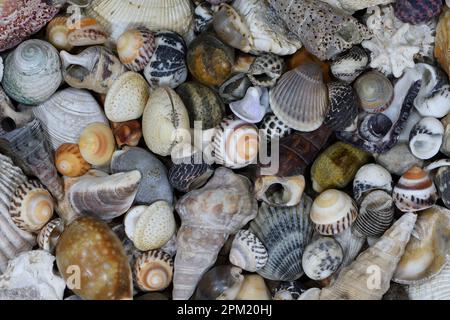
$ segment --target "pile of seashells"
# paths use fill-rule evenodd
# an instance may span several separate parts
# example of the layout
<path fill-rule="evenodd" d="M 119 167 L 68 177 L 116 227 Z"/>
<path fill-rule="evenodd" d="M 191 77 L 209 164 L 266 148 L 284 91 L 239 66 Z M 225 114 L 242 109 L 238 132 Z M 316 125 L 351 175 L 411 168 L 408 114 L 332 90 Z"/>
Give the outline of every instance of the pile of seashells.
<path fill-rule="evenodd" d="M 127 0 L 1 0 L 0 13 L 0 299 L 128 299 L 147 300 L 224 299 L 228 300 L 429 299 L 450 299 L 450 158 L 450 42 L 450 8 L 441 0 Z"/>

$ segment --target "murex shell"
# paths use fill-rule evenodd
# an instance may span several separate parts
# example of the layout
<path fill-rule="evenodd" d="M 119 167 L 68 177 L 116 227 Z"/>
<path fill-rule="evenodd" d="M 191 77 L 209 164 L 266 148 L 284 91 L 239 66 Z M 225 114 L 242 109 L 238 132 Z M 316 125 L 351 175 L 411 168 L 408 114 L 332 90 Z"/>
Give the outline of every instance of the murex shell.
<path fill-rule="evenodd" d="M 332 238 L 325 237 L 321 237 L 310 243 L 307 247 L 306 247 L 302 257 L 302 266 L 305 273 L 308 277 L 314 280 L 322 280 L 327 278 L 337 271 L 343 260 L 343 252 L 339 243 Z"/>
<path fill-rule="evenodd" d="M 266 249 L 262 243 L 251 231 L 247 230 L 241 230 L 235 235 L 230 252 L 229 259 L 232 264 L 241 268 L 249 272 L 255 272 L 259 270 L 264 267 L 267 262 L 268 258 L 268 254 Z"/>

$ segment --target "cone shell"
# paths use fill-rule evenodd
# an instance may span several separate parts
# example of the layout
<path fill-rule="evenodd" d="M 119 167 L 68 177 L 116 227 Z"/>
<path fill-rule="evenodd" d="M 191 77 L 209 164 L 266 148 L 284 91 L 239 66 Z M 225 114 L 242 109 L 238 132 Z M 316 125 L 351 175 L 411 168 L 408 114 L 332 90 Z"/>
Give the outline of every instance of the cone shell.
<path fill-rule="evenodd" d="M 329 105 L 326 85 L 324 84 L 322 72 L 320 66 L 314 63 L 309 63 L 301 65 L 293 70 L 286 72 L 270 92 L 270 105 L 275 115 L 288 126 L 296 130 L 309 132 L 318 129 L 322 124 L 328 111 Z"/>
<path fill-rule="evenodd" d="M 137 120 L 132 120 L 124 122 L 116 123 L 111 124 L 118 148 L 122 148 L 124 146 L 129 146 L 134 147 L 138 145 L 142 136 L 141 121 Z"/>
<path fill-rule="evenodd" d="M 421 284 L 415 284 L 407 286 L 407 290 L 410 300 L 450 300 L 450 265 L 448 262 L 443 270 L 439 274 L 425 282 Z"/>
<path fill-rule="evenodd" d="M 249 272 L 254 272 L 259 270 L 264 267 L 267 262 L 268 258 L 267 250 L 262 243 L 251 231 L 247 230 L 240 230 L 235 236 L 233 241 L 232 246 L 229 257 L 230 261 L 233 265 L 237 266 Z"/>
<path fill-rule="evenodd" d="M 69 29 L 67 23 L 68 18 L 64 16 L 57 16 L 49 22 L 47 26 L 46 33 L 46 37 L 47 41 L 51 43 L 56 49 L 61 50 L 65 50 L 70 51 L 74 46 L 68 42 L 68 37 Z"/>
<path fill-rule="evenodd" d="M 136 72 L 142 71 L 147 65 L 156 49 L 155 36 L 149 29 L 143 27 L 135 29 L 131 29 L 122 34 L 117 41 L 117 52 L 122 63 L 129 69 Z"/>
<path fill-rule="evenodd" d="M 341 191 L 333 189 L 326 190 L 328 191 L 323 192 L 315 199 L 311 209 L 311 220 L 314 222 L 316 231 L 323 235 L 332 235 L 340 233 L 352 225 L 358 214 L 358 209 L 356 204 L 352 198 L 345 193 Z"/>
<path fill-rule="evenodd" d="M 149 98 L 149 88 L 147 83 L 143 77 L 139 74 L 134 72 L 126 72 L 117 79 L 113 84 L 107 94 L 104 105 L 107 118 L 111 121 L 116 122 L 123 122 L 140 118 L 142 116 L 145 107 Z"/>
<path fill-rule="evenodd" d="M 391 174 L 383 167 L 377 164 L 368 164 L 361 167 L 356 174 L 353 183 L 353 195 L 355 200 L 360 203 L 366 194 L 374 190 L 380 189 L 385 191 L 389 194 L 393 193 L 392 192 L 392 184 L 393 182 Z"/>
<path fill-rule="evenodd" d="M 305 188 L 305 181 L 304 177 L 300 175 L 301 176 L 295 176 L 283 178 L 275 176 L 263 176 L 258 178 L 255 183 L 255 196 L 258 200 L 262 200 L 272 206 L 279 206 L 286 207 L 298 205 L 300 203 L 303 192 Z"/>
<path fill-rule="evenodd" d="M 173 273 L 173 261 L 171 256 L 159 250 L 153 250 L 142 254 L 135 262 L 134 270 L 135 280 L 140 290 L 147 292 L 157 291 L 161 291 L 167 288 L 172 281 Z"/>
<path fill-rule="evenodd" d="M 80 152 L 84 159 L 90 164 L 99 166 L 108 164 L 110 161 L 115 148 L 115 140 L 110 127 L 103 123 L 92 123 L 83 130 L 78 141 Z"/>
<path fill-rule="evenodd" d="M 250 229 L 260 240 L 266 248 L 269 256 L 267 263 L 258 273 L 262 276 L 267 279 L 279 281 L 292 281 L 296 280 L 302 276 L 303 272 L 301 260 L 305 248 L 311 239 L 313 232 L 313 225 L 309 217 L 312 201 L 308 196 L 304 195 L 300 204 L 297 206 L 286 208 L 281 208 L 271 207 L 263 203 L 255 220 L 251 222 Z"/>
<path fill-rule="evenodd" d="M 97 20 L 89 17 L 81 17 L 83 18 L 76 20 L 73 24 L 71 20 L 69 23 L 68 43 L 73 46 L 89 46 L 102 44 L 106 43 L 108 39 L 108 35 L 103 26 L 99 24 Z"/>
<path fill-rule="evenodd" d="M 402 176 L 395 187 L 394 186 L 393 195 L 394 201 L 397 208 L 404 212 L 413 212 L 423 210 L 429 208 L 435 204 L 438 198 L 437 190 L 432 180 L 426 171 L 416 166 L 414 166 L 405 173 Z"/>
<path fill-rule="evenodd" d="M 68 177 L 78 177 L 83 175 L 91 169 L 91 165 L 85 161 L 80 152 L 79 146 L 76 144 L 62 144 L 57 150 L 55 154 L 55 164 L 58 171 L 61 174 Z"/>
<path fill-rule="evenodd" d="M 354 88 L 359 100 L 361 108 L 366 112 L 373 113 L 381 112 L 387 109 L 390 105 L 394 96 L 394 89 L 392 84 L 388 78 L 378 71 L 370 71 L 359 77 L 354 84 Z"/>
<path fill-rule="evenodd" d="M 343 251 L 339 243 L 332 238 L 325 237 L 321 237 L 310 243 L 307 247 L 306 247 L 302 257 L 302 266 L 305 273 L 308 277 L 314 280 L 323 280 L 327 278 L 337 271 L 343 260 Z"/>
<path fill-rule="evenodd" d="M 40 248 L 53 254 L 60 237 L 65 228 L 63 220 L 59 218 L 55 218 L 57 219 L 52 220 L 43 227 L 38 234 L 37 241 Z"/>

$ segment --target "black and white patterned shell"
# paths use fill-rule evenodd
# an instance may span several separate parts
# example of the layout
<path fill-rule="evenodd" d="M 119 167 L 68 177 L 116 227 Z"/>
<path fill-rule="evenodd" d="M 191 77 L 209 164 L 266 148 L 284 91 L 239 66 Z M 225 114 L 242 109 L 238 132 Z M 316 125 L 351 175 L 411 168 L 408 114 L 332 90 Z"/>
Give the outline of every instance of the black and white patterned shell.
<path fill-rule="evenodd" d="M 174 32 L 169 31 L 157 32 L 155 39 L 156 45 L 156 49 L 149 63 L 144 70 L 145 77 L 152 87 L 167 86 L 174 88 L 186 81 L 188 73 L 186 63 L 186 56 L 187 48 L 183 39 L 181 36 Z"/>
<path fill-rule="evenodd" d="M 352 87 L 344 82 L 338 81 L 328 84 L 328 92 L 330 104 L 329 110 L 324 122 L 326 125 L 334 130 L 340 131 L 350 127 L 354 123 L 358 116 L 358 103 L 356 95 Z"/>
<path fill-rule="evenodd" d="M 170 168 L 168 175 L 169 180 L 171 185 L 176 189 L 182 192 L 187 192 L 200 187 L 210 178 L 214 171 L 208 164 L 204 163 L 198 164 L 190 163 L 183 163 L 179 164 L 176 164 Z"/>

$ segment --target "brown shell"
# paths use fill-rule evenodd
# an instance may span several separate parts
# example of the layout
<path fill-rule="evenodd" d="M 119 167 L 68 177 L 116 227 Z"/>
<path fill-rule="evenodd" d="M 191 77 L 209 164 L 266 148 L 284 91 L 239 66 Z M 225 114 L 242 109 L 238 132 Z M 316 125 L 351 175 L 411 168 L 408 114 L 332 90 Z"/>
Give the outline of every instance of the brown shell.
<path fill-rule="evenodd" d="M 437 26 L 436 32 L 435 49 L 434 53 L 436 58 L 443 69 L 449 74 L 450 72 L 450 56 L 448 53 L 450 49 L 450 33 L 449 35 L 450 27 L 449 25 L 450 21 L 450 9 L 446 6 L 444 6 L 444 10 L 439 19 L 439 22 Z"/>
<path fill-rule="evenodd" d="M 84 17 L 73 24 L 69 24 L 68 40 L 69 44 L 75 46 L 89 46 L 93 45 L 104 44 L 108 39 L 108 35 L 104 28 L 99 24 L 97 20 L 89 17 Z"/>
<path fill-rule="evenodd" d="M 160 250 L 153 250 L 142 254 L 136 261 L 134 268 L 135 280 L 138 287 L 143 291 L 161 291 L 167 288 L 172 281 L 173 275 L 173 260 L 170 255 Z"/>
<path fill-rule="evenodd" d="M 142 133 L 141 122 L 138 120 L 133 120 L 129 121 L 123 122 L 118 123 L 114 122 L 111 124 L 116 142 L 119 148 L 123 147 L 125 145 L 134 147 L 138 145 L 141 138 L 143 134 Z"/>
<path fill-rule="evenodd" d="M 289 71 L 303 64 L 311 62 L 318 64 L 321 68 L 323 73 L 323 78 L 326 83 L 330 82 L 331 79 L 330 74 L 330 66 L 327 62 L 322 61 L 312 54 L 308 52 L 305 48 L 302 48 L 298 51 L 287 60 L 287 66 Z"/>
<path fill-rule="evenodd" d="M 56 150 L 55 155 L 55 164 L 58 172 L 65 176 L 70 177 L 78 177 L 83 175 L 91 169 L 91 165 L 85 161 L 80 152 L 79 145 L 67 143 L 62 145 Z"/>
<path fill-rule="evenodd" d="M 81 154 L 86 161 L 91 164 L 100 166 L 109 163 L 115 150 L 115 140 L 111 129 L 107 124 L 96 122 L 87 126 L 82 132 L 79 139 L 78 144 Z"/>
<path fill-rule="evenodd" d="M 49 22 L 47 26 L 46 33 L 46 38 L 53 46 L 59 50 L 65 50 L 70 51 L 73 47 L 68 41 L 68 37 L 69 29 L 67 25 L 67 17 L 63 16 L 57 16 Z"/>

